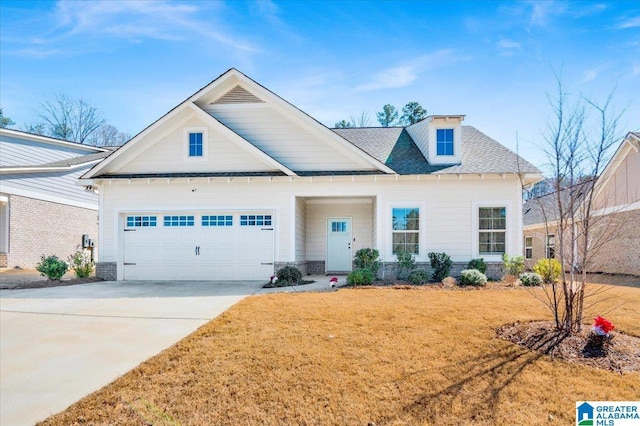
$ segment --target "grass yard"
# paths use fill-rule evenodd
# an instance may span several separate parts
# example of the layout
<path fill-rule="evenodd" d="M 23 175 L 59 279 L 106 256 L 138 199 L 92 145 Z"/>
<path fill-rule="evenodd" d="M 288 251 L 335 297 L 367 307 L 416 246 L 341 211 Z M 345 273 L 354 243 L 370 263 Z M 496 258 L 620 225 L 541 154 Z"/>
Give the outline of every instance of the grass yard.
<path fill-rule="evenodd" d="M 575 400 L 637 400 L 640 395 L 640 373 L 619 374 L 548 358 L 497 338 L 495 328 L 509 322 L 551 319 L 545 308 L 524 289 L 463 291 L 457 290 L 367 288 L 325 293 L 278 294 L 249 297 L 174 346 L 152 358 L 109 385 L 42 423 L 48 425 L 98 424 L 155 425 L 278 425 L 293 424 L 316 425 L 379 425 L 551 424 L 566 425 L 575 423 Z M 607 304 L 626 303 L 607 315 L 619 331 L 640 336 L 640 288 L 614 287 L 606 294 L 618 296 Z"/>

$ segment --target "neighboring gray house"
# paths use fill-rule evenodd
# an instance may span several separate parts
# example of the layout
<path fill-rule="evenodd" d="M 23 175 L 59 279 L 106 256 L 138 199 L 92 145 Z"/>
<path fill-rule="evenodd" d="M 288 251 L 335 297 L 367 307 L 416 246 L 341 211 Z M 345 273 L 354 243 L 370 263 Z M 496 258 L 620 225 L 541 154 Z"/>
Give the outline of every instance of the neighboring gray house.
<path fill-rule="evenodd" d="M 98 240 L 98 195 L 85 189 L 78 182 L 80 176 L 111 152 L 107 149 L 84 145 L 9 129 L 0 128 L 0 267 L 34 268 L 42 255 L 56 255 L 64 259 L 75 251 L 83 234 L 89 234 L 91 239 Z"/>

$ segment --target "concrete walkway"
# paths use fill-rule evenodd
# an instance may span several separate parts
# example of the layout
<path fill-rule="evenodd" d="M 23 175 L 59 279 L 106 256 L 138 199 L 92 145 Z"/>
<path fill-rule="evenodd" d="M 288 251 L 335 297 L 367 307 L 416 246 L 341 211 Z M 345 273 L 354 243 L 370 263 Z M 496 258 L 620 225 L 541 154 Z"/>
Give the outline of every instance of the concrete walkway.
<path fill-rule="evenodd" d="M 104 282 L 49 288 L 0 291 L 0 425 L 30 425 L 64 409 L 79 399 L 104 386 L 150 357 L 175 343 L 220 314 L 246 296 L 260 292 L 263 282 L 148 282 L 123 281 L 119 282 Z"/>

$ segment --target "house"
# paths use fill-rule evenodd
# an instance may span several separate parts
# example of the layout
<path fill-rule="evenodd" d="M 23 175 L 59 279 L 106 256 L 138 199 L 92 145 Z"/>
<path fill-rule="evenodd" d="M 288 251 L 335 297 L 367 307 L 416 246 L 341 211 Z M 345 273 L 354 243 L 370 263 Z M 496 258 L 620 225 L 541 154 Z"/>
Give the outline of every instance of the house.
<path fill-rule="evenodd" d="M 107 279 L 266 279 L 284 265 L 294 265 L 306 274 L 345 273 L 352 269 L 352 260 L 358 248 L 378 248 L 388 274 L 399 250 L 409 250 L 419 262 L 428 262 L 427 252 L 447 252 L 460 268 L 478 256 L 497 263 L 504 252 L 514 255 L 522 252 L 522 207 L 521 182 L 532 183 L 542 178 L 539 170 L 478 130 L 462 124 L 464 115 L 435 115 L 405 128 L 364 128 L 332 130 L 235 69 L 230 69 L 163 116 L 81 177 L 87 187 L 95 188 L 101 196 L 98 275 Z"/>
<path fill-rule="evenodd" d="M 0 267 L 11 267 L 34 268 L 40 260 L 41 255 L 56 255 L 63 259 L 75 252 L 84 233 L 96 240 L 98 235 L 97 213 L 98 209 L 98 195 L 78 185 L 78 178 L 106 156 L 110 151 L 104 149 L 0 127 Z"/>
<path fill-rule="evenodd" d="M 561 198 L 566 201 L 573 192 L 576 199 L 584 199 L 593 190 L 592 225 L 591 243 L 588 271 L 595 273 L 627 274 L 640 276 L 640 188 L 640 133 L 629 132 L 597 179 L 576 185 L 561 192 Z M 557 257 L 558 232 L 557 194 L 553 193 L 527 201 L 523 207 L 524 255 L 527 266 L 531 267 L 541 258 Z M 577 209 L 583 208 L 579 203 Z"/>

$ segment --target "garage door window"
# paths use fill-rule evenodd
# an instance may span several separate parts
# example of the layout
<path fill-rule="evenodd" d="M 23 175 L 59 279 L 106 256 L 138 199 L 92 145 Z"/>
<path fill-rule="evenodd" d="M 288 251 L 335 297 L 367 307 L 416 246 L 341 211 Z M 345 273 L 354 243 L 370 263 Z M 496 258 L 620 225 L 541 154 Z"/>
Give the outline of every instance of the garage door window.
<path fill-rule="evenodd" d="M 179 227 L 194 226 L 194 216 L 189 216 L 183 215 L 185 216 L 164 216 L 164 227 Z"/>
<path fill-rule="evenodd" d="M 157 216 L 127 216 L 126 220 L 127 224 L 127 227 L 155 227 L 157 222 Z"/>
<path fill-rule="evenodd" d="M 272 226 L 272 215 L 240 215 L 240 226 Z"/>
<path fill-rule="evenodd" d="M 202 226 L 233 226 L 233 216 L 215 215 L 202 215 Z"/>

